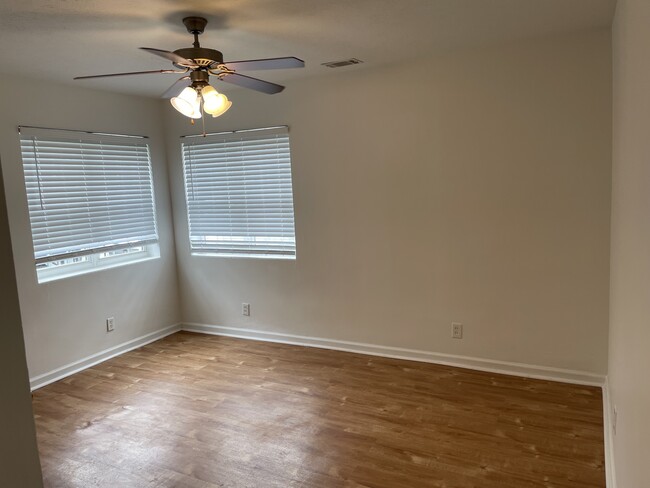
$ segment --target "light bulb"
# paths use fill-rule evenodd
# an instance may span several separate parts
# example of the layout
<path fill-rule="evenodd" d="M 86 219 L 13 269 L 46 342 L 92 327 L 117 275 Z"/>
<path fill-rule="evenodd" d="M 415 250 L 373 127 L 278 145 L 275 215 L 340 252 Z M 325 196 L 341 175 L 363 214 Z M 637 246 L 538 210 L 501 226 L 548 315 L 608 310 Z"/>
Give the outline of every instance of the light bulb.
<path fill-rule="evenodd" d="M 177 97 L 173 97 L 170 101 L 173 107 L 182 114 L 188 117 L 196 118 L 200 118 L 200 108 L 198 94 L 194 88 L 190 87 L 186 87 Z M 199 106 L 199 117 L 194 116 L 197 106 Z"/>

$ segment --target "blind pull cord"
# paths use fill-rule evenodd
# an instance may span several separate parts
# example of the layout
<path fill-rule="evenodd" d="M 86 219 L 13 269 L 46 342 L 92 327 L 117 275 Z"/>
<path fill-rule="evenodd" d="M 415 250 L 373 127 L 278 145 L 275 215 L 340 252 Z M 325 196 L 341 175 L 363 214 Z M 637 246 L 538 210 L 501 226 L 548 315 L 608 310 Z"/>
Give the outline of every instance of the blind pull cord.
<path fill-rule="evenodd" d="M 39 198 L 40 206 L 41 210 L 45 210 L 44 207 L 42 192 L 40 174 L 39 166 L 40 166 L 38 154 L 36 146 L 36 138 L 32 136 L 32 144 L 34 152 L 35 164 L 37 183 Z"/>

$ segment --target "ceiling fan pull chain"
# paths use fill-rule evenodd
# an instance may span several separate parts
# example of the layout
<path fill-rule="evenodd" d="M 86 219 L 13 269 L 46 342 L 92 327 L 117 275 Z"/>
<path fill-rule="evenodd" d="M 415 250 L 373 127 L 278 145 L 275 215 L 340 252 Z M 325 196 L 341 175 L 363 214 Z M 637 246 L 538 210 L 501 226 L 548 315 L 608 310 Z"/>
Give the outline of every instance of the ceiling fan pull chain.
<path fill-rule="evenodd" d="M 205 128 L 205 118 L 204 103 L 203 98 L 204 97 L 200 96 L 200 109 L 204 116 L 202 117 L 201 118 L 202 121 L 203 137 L 205 137 L 207 136 Z"/>

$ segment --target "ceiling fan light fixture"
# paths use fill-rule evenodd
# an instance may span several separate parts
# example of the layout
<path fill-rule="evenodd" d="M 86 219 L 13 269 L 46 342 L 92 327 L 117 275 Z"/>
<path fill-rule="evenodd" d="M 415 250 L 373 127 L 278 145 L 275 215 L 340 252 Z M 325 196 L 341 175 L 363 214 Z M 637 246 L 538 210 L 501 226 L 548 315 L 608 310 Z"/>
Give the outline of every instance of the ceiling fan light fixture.
<path fill-rule="evenodd" d="M 194 88 L 190 87 L 186 87 L 177 97 L 173 97 L 170 101 L 173 107 L 182 114 L 188 117 L 195 118 L 200 118 L 200 104 L 198 94 Z M 195 115 L 197 111 L 199 115 L 196 117 Z"/>
<path fill-rule="evenodd" d="M 213 118 L 215 118 L 222 115 L 230 109 L 232 105 L 232 101 L 231 101 L 226 98 L 226 102 L 222 110 L 218 112 L 214 113 L 211 114 Z M 225 99 L 225 95 L 220 95 L 224 96 Z"/>
<path fill-rule="evenodd" d="M 209 84 L 202 89 L 201 94 L 203 101 L 203 108 L 205 112 L 215 117 L 222 115 L 232 106 L 232 104 L 225 95 L 220 93 Z"/>
<path fill-rule="evenodd" d="M 201 90 L 201 96 L 203 99 L 204 106 L 204 110 L 208 111 L 218 106 L 219 102 L 218 98 L 219 92 L 215 88 L 210 85 L 205 85 Z"/>

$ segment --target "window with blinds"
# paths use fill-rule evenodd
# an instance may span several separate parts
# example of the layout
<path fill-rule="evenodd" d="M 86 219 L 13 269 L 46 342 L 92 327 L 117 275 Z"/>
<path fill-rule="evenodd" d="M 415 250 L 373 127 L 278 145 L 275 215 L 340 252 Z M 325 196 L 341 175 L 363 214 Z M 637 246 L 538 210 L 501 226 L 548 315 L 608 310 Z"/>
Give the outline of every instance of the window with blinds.
<path fill-rule="evenodd" d="M 296 253 L 293 206 L 290 151 L 288 129 L 284 127 L 214 134 L 203 137 L 183 137 L 182 147 L 190 244 L 193 253 L 239 256 L 294 258 Z"/>
<path fill-rule="evenodd" d="M 127 255 L 158 241 L 149 148 L 146 139 L 138 137 L 100 135 L 50 130 L 21 128 L 20 140 L 35 259 L 37 268 L 75 264 L 90 261 L 87 257 L 93 255 L 102 258 Z"/>

